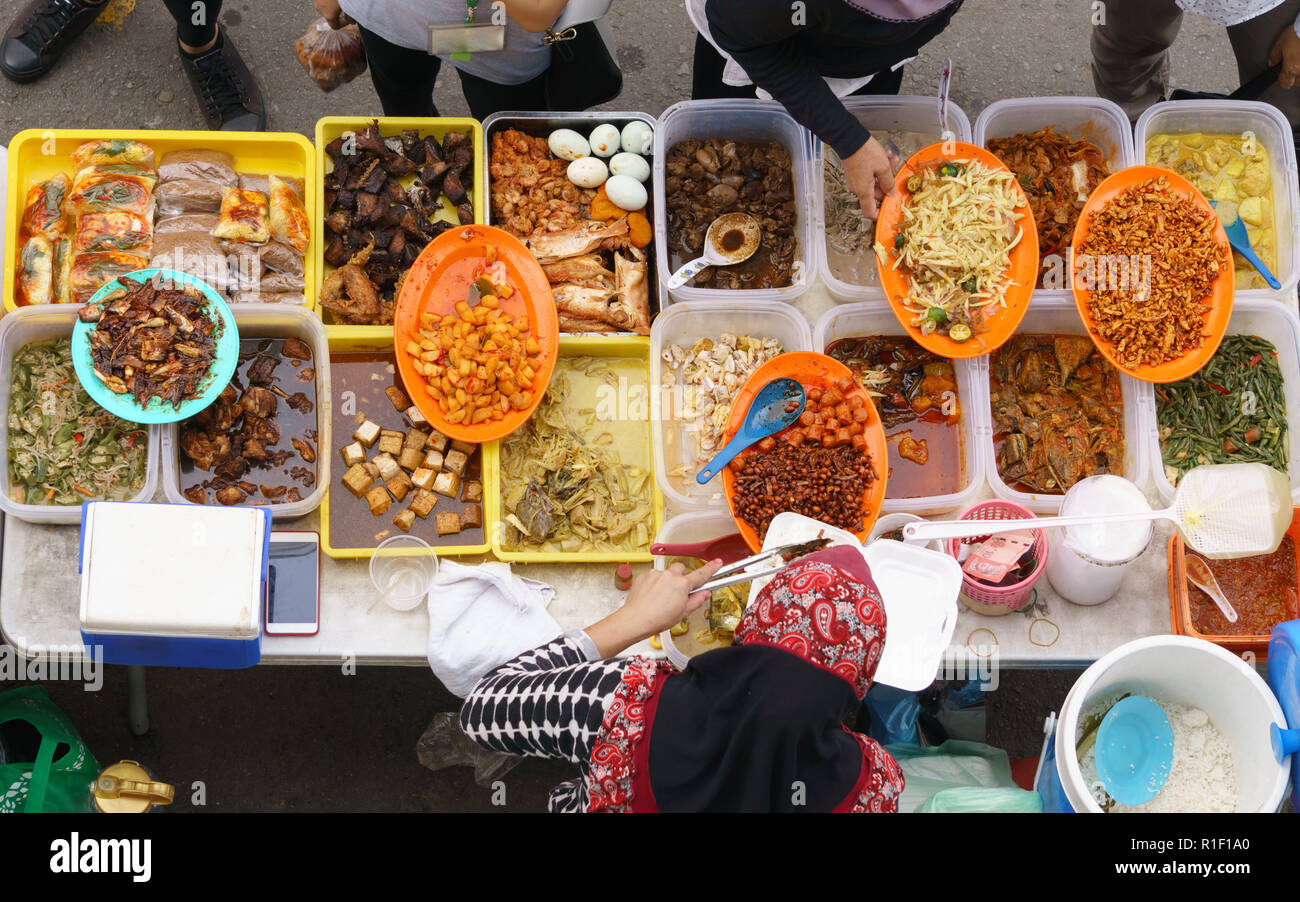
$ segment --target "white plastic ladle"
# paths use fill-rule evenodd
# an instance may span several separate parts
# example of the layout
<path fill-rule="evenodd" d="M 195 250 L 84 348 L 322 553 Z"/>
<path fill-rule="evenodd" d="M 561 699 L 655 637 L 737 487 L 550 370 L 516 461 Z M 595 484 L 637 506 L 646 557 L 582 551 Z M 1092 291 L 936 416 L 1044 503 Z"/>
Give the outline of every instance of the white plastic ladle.
<path fill-rule="evenodd" d="M 669 290 L 681 287 L 709 266 L 734 265 L 748 259 L 757 249 L 761 240 L 761 230 L 757 220 L 745 213 L 729 213 L 718 217 L 709 227 L 705 237 L 702 256 L 685 264 L 672 274 L 665 286 Z M 741 243 L 734 249 L 729 251 L 723 248 L 723 237 L 733 231 L 739 232 L 742 237 Z"/>

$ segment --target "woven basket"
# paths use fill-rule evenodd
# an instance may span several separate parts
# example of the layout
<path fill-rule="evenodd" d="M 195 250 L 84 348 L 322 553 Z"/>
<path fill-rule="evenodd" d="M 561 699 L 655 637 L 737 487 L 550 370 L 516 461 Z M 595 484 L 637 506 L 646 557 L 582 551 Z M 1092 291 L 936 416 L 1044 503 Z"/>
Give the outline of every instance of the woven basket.
<path fill-rule="evenodd" d="M 1001 615 L 1012 613 L 1027 605 L 1032 597 L 1034 585 L 1044 570 L 1048 558 L 1049 546 L 1045 530 L 1035 528 L 1033 550 L 1036 562 L 1035 569 L 1023 580 L 1011 586 L 997 587 L 974 579 L 963 571 L 961 599 L 968 607 L 982 614 Z M 960 520 L 997 520 L 1034 519 L 1035 515 L 1025 507 L 1010 501 L 995 499 L 976 504 L 961 515 Z M 972 545 L 981 543 L 984 537 L 947 539 L 947 550 L 952 557 L 958 558 L 961 545 Z"/>

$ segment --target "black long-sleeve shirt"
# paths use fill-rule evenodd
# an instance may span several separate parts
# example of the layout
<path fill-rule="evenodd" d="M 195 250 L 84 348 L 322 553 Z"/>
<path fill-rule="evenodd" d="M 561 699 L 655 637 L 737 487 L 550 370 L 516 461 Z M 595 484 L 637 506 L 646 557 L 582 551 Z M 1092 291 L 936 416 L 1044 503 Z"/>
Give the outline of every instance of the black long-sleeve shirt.
<path fill-rule="evenodd" d="M 707 0 L 706 13 L 714 41 L 744 69 L 754 84 L 772 94 L 795 118 L 845 159 L 857 151 L 871 136 L 868 131 L 843 105 L 822 78 L 858 78 L 885 70 L 910 57 L 943 30 L 963 0 L 957 0 L 934 16 L 917 23 L 890 23 L 870 17 L 840 0 L 804 0 L 794 5 L 788 0 Z"/>

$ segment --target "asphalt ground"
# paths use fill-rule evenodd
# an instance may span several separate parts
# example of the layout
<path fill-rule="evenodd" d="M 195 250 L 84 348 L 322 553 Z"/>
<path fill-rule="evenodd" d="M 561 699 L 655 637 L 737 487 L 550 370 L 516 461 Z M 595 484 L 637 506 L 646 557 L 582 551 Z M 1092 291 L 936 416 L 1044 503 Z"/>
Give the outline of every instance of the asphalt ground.
<path fill-rule="evenodd" d="M 125 669 L 107 667 L 101 691 L 85 692 L 79 683 L 46 682 L 50 695 L 69 714 L 100 763 L 132 758 L 177 787 L 177 801 L 166 811 L 542 811 L 551 785 L 577 772 L 565 763 L 525 760 L 505 777 L 505 805 L 493 805 L 492 790 L 476 785 L 470 767 L 428 771 L 417 761 L 416 742 L 436 713 L 456 710 L 457 702 L 425 668 L 362 668 L 350 677 L 336 669 L 264 666 L 245 671 L 151 669 L 147 681 L 152 730 L 137 738 L 128 729 Z M 25 128 L 201 128 L 205 126 L 177 58 L 172 21 L 158 0 L 114 0 L 120 13 L 118 24 L 92 27 L 46 79 L 22 87 L 0 79 L 0 141 Z M 902 93 L 931 94 L 945 56 L 953 60 L 952 98 L 973 121 L 983 107 L 999 98 L 1092 93 L 1089 63 L 1090 0 L 968 0 L 949 28 L 906 71 Z M 226 2 L 221 19 L 263 88 L 272 128 L 313 135 L 315 120 L 326 115 L 377 115 L 381 111 L 367 75 L 326 95 L 300 69 L 291 46 L 315 16 L 307 1 Z M 658 113 L 689 95 L 693 31 L 680 2 L 669 0 L 619 0 L 608 17 L 625 77 L 624 93 L 606 107 Z M 1038 754 L 1043 716 L 1059 706 L 1077 671 L 1002 671 L 999 688 L 987 698 L 988 740 L 1016 758 Z M 1177 86 L 1224 93 L 1236 86 L 1236 72 L 1226 34 L 1206 21 L 1188 16 L 1173 51 L 1173 74 Z M 443 115 L 468 115 L 455 78 L 443 76 L 434 97 Z M 0 0 L 0 24 L 7 24 L 24 3 Z M 0 681 L 0 690 L 21 684 Z"/>

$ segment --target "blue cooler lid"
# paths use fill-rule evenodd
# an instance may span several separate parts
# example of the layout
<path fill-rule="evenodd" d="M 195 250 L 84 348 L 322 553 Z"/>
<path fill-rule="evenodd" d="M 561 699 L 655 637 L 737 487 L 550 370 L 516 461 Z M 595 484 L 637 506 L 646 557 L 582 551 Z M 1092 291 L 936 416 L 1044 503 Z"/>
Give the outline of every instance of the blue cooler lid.
<path fill-rule="evenodd" d="M 1270 725 L 1270 737 L 1274 752 L 1280 761 L 1288 753 L 1291 759 L 1292 805 L 1300 813 L 1300 750 L 1300 698 L 1300 619 L 1279 624 L 1272 632 L 1268 650 L 1268 683 L 1283 710 L 1289 730 L 1279 730 L 1276 724 Z"/>

